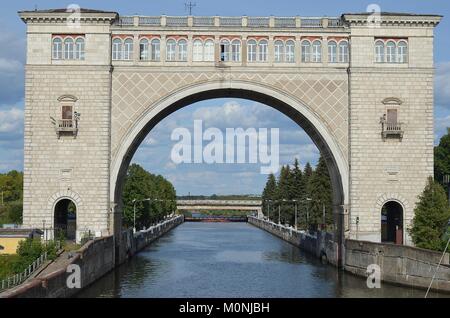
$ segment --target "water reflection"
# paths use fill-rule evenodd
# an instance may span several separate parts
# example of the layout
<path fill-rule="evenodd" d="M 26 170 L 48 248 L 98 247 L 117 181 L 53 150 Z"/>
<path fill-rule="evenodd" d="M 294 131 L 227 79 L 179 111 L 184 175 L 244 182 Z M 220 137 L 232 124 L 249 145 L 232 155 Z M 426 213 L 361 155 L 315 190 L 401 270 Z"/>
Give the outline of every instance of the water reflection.
<path fill-rule="evenodd" d="M 160 239 L 129 261 L 101 279 L 80 294 L 79 297 L 194 297 L 361 297 L 423 297 L 425 291 L 383 284 L 381 289 L 367 289 L 365 279 L 350 275 L 324 264 L 293 246 L 263 231 L 245 223 L 184 223 Z M 431 296 L 445 296 L 435 294 Z"/>

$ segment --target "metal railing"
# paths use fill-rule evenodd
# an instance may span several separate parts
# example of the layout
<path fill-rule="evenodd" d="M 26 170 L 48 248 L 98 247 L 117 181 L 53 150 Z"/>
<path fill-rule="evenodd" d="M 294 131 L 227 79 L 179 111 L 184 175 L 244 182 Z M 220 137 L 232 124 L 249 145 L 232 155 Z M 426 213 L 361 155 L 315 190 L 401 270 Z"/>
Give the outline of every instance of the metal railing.
<path fill-rule="evenodd" d="M 169 26 L 187 26 L 188 24 L 188 17 L 180 16 L 169 16 L 171 17 L 166 17 L 166 25 Z"/>
<path fill-rule="evenodd" d="M 247 21 L 247 27 L 276 28 L 294 28 L 298 27 L 305 28 L 321 28 L 326 27 L 335 28 L 344 26 L 344 22 L 341 18 L 335 17 L 326 18 L 318 17 L 259 17 L 233 16 L 226 17 L 222 16 L 194 16 L 190 17 L 186 16 L 122 16 L 114 23 L 119 26 L 130 26 L 134 25 L 136 17 L 139 26 L 157 26 L 180 27 L 188 27 L 190 22 L 192 26 L 209 26 L 232 27 L 243 27 L 245 18 Z M 324 19 L 328 19 L 328 24 L 324 24 Z M 297 25 L 298 18 L 300 25 Z M 273 18 L 273 24 L 270 23 Z"/>
<path fill-rule="evenodd" d="M 27 279 L 42 266 L 43 263 L 47 261 L 47 252 L 44 252 L 42 255 L 31 264 L 22 272 L 1 281 L 0 286 L 0 291 L 2 291 L 16 286 L 22 283 Z"/>
<path fill-rule="evenodd" d="M 248 24 L 246 24 L 250 27 L 269 27 L 269 18 L 267 17 L 248 17 Z"/>
<path fill-rule="evenodd" d="M 206 17 L 193 17 L 193 25 L 196 26 L 214 26 L 214 17 L 208 17 L 204 16 Z"/>
<path fill-rule="evenodd" d="M 341 19 L 337 18 L 330 18 L 328 21 L 328 27 L 342 27 L 343 25 L 343 21 Z"/>
<path fill-rule="evenodd" d="M 278 17 L 274 18 L 274 26 L 278 28 L 295 28 L 296 26 L 296 18 L 294 17 Z"/>
<path fill-rule="evenodd" d="M 150 16 L 141 16 L 143 17 L 139 17 L 139 25 L 143 25 L 160 26 L 161 24 L 161 17 L 157 16 L 158 17 Z"/>
<path fill-rule="evenodd" d="M 304 28 L 313 28 L 322 27 L 322 19 L 320 18 L 302 18 L 301 21 L 301 27 Z"/>
<path fill-rule="evenodd" d="M 71 129 L 76 127 L 76 123 L 75 120 L 69 119 L 60 119 L 62 120 L 58 120 L 58 125 L 57 127 L 61 129 Z"/>
<path fill-rule="evenodd" d="M 220 26 L 242 26 L 242 17 L 221 17 L 219 18 Z"/>

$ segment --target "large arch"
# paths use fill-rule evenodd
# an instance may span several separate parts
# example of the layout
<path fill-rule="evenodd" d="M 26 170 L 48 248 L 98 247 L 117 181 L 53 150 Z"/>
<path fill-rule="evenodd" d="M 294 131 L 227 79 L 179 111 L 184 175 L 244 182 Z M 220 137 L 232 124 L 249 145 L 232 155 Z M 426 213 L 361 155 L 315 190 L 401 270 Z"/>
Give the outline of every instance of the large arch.
<path fill-rule="evenodd" d="M 275 108 L 289 117 L 305 130 L 321 152 L 326 160 L 333 187 L 333 204 L 336 212 L 349 204 L 349 171 L 347 159 L 332 133 L 321 118 L 306 104 L 286 92 L 264 85 L 246 81 L 225 80 L 227 81 L 213 81 L 198 83 L 182 88 L 163 98 L 147 108 L 135 122 L 123 137 L 112 159 L 110 177 L 110 198 L 112 202 L 114 211 L 121 211 L 121 194 L 125 175 L 130 162 L 136 150 L 153 127 L 164 118 L 178 109 L 196 102 L 209 99 L 230 97 L 247 99 L 262 103 Z"/>

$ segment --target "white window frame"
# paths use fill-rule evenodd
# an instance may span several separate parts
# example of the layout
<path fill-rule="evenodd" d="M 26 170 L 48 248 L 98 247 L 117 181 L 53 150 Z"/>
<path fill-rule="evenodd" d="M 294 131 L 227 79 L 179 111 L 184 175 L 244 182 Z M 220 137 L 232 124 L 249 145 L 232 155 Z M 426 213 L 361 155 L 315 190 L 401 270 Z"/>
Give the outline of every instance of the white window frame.
<path fill-rule="evenodd" d="M 123 52 L 122 54 L 123 60 L 128 60 L 126 61 L 133 60 L 133 53 L 134 47 L 133 38 L 125 38 L 123 42 Z"/>
<path fill-rule="evenodd" d="M 75 55 L 73 54 L 75 54 L 74 49 L 75 51 L 75 44 L 73 38 L 69 37 L 68 37 L 64 39 L 64 59 L 69 60 L 73 60 Z"/>
<path fill-rule="evenodd" d="M 408 45 L 407 41 L 403 40 L 400 40 L 397 44 L 397 62 L 400 63 L 408 63 Z"/>
<path fill-rule="evenodd" d="M 287 40 L 285 43 L 285 62 L 290 63 L 294 63 L 295 61 L 295 41 L 291 40 Z"/>
<path fill-rule="evenodd" d="M 390 40 L 386 42 L 386 62 L 389 63 L 397 63 L 397 46 L 395 42 L 396 41 Z"/>
<path fill-rule="evenodd" d="M 63 47 L 64 43 L 62 38 L 60 37 L 54 37 L 52 41 L 52 59 L 56 60 L 60 60 L 63 59 Z M 56 42 L 57 41 L 59 42 Z"/>
<path fill-rule="evenodd" d="M 149 40 L 146 38 L 142 38 L 139 43 L 139 48 L 140 52 L 139 57 L 141 61 L 147 61 L 150 59 Z"/>
<path fill-rule="evenodd" d="M 284 42 L 281 40 L 276 40 L 274 43 L 274 62 L 281 63 L 279 62 L 284 62 Z"/>
<path fill-rule="evenodd" d="M 263 39 L 258 42 L 258 61 L 261 62 L 267 62 L 268 60 L 268 41 L 265 39 Z"/>
<path fill-rule="evenodd" d="M 339 62 L 342 63 L 348 63 L 349 61 L 349 42 L 346 40 L 341 40 L 338 45 L 338 54 Z"/>
<path fill-rule="evenodd" d="M 257 49 L 258 45 L 256 40 L 252 39 L 251 39 L 247 41 L 247 61 L 250 62 L 256 62 L 257 60 Z"/>
<path fill-rule="evenodd" d="M 195 39 L 193 42 L 193 61 L 196 62 L 200 62 L 204 60 L 204 46 L 202 40 L 198 39 Z"/>
<path fill-rule="evenodd" d="M 328 42 L 328 62 L 331 63 L 337 63 L 338 61 L 338 45 L 336 41 L 335 40 L 331 40 L 329 41 Z"/>
<path fill-rule="evenodd" d="M 311 42 L 308 40 L 305 39 L 301 41 L 301 61 L 304 63 L 309 63 L 311 60 Z"/>
<path fill-rule="evenodd" d="M 74 59 L 79 60 L 84 60 L 85 58 L 85 39 L 81 37 L 77 37 L 75 40 L 74 45 Z"/>
<path fill-rule="evenodd" d="M 231 55 L 230 52 L 231 44 L 229 40 L 227 39 L 222 39 L 220 42 L 220 50 L 221 57 L 220 55 L 220 60 L 224 62 L 227 62 L 231 60 L 230 55 Z M 222 49 L 222 45 L 223 47 L 223 52 Z"/>
<path fill-rule="evenodd" d="M 385 61 L 386 56 L 385 53 L 385 44 L 383 40 L 376 40 L 375 43 L 375 62 L 378 63 L 384 63 Z"/>
<path fill-rule="evenodd" d="M 314 40 L 312 43 L 312 50 L 311 61 L 315 63 L 320 63 L 322 60 L 322 42 L 319 40 Z"/>
<path fill-rule="evenodd" d="M 175 61 L 176 59 L 177 54 L 176 53 L 177 44 L 176 40 L 171 38 L 166 41 L 166 61 Z"/>
<path fill-rule="evenodd" d="M 112 59 L 115 60 L 121 60 L 122 58 L 122 52 L 123 44 L 121 39 L 119 38 L 114 38 L 112 42 Z"/>
<path fill-rule="evenodd" d="M 204 43 L 204 61 L 214 61 L 215 59 L 215 48 L 214 41 L 211 39 L 207 39 Z"/>
<path fill-rule="evenodd" d="M 149 46 L 150 48 L 150 52 L 149 56 L 151 61 L 160 61 L 160 48 L 161 42 L 159 38 L 153 38 L 150 42 Z"/>
<path fill-rule="evenodd" d="M 240 62 L 241 58 L 241 43 L 239 39 L 233 39 L 235 40 L 231 41 L 231 61 L 236 62 Z"/>
<path fill-rule="evenodd" d="M 178 54 L 177 55 L 178 61 L 185 62 L 188 60 L 188 43 L 186 39 L 182 38 L 183 39 L 179 39 L 177 43 L 177 50 Z"/>

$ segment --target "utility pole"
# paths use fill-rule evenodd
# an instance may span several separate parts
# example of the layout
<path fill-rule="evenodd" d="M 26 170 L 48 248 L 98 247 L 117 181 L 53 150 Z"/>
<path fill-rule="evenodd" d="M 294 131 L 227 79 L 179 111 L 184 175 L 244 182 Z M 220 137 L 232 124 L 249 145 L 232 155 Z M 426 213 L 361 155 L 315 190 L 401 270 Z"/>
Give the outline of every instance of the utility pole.
<path fill-rule="evenodd" d="M 192 1 L 188 1 L 190 2 L 185 3 L 185 10 L 189 11 L 189 14 L 191 17 L 192 13 L 192 9 L 197 6 L 196 5 L 195 1 L 194 4 Z"/>
<path fill-rule="evenodd" d="M 278 224 L 281 224 L 281 202 L 279 205 L 279 209 L 278 210 L 279 214 L 278 217 L 279 215 L 278 220 Z"/>

